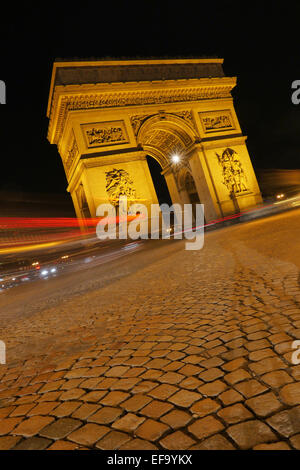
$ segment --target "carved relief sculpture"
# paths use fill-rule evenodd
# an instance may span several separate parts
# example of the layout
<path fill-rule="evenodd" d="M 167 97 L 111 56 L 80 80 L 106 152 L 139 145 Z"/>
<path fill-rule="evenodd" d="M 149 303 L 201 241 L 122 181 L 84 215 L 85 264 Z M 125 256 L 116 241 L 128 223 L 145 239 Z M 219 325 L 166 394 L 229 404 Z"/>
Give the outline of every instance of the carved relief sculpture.
<path fill-rule="evenodd" d="M 68 150 L 66 159 L 64 161 L 64 165 L 67 173 L 68 173 L 78 153 L 78 148 L 77 143 L 74 136 L 73 142 L 69 150 Z"/>
<path fill-rule="evenodd" d="M 113 170 L 106 172 L 106 191 L 109 197 L 110 203 L 116 207 L 119 205 L 119 200 L 120 196 L 126 196 L 129 204 L 134 202 L 136 199 L 136 191 L 133 186 L 133 182 L 128 172 L 123 169 L 114 169 Z"/>
<path fill-rule="evenodd" d="M 247 179 L 244 170 L 235 150 L 230 148 L 226 148 L 223 152 L 221 156 L 217 153 L 218 161 L 222 168 L 223 183 L 227 188 L 231 196 L 238 195 L 244 191 L 248 191 L 247 184 Z"/>
<path fill-rule="evenodd" d="M 201 121 L 205 132 L 214 132 L 231 129 L 234 129 L 234 127 L 230 111 L 224 111 L 222 112 L 212 112 L 204 114 L 200 113 Z"/>
<path fill-rule="evenodd" d="M 83 128 L 87 143 L 88 148 L 111 144 L 128 142 L 128 140 L 123 122 L 121 121 L 114 121 L 116 122 L 94 124 L 84 125 Z"/>

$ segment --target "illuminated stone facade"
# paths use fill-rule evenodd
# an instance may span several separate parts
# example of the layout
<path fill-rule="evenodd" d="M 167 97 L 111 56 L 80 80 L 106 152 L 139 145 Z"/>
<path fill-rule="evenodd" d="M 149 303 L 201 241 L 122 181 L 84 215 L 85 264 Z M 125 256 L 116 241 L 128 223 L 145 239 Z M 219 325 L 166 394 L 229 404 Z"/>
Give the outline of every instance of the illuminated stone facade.
<path fill-rule="evenodd" d="M 231 91 L 236 84 L 236 78 L 225 77 L 222 66 L 223 59 L 175 59 L 171 60 L 144 60 L 55 62 L 53 68 L 47 114 L 49 118 L 48 140 L 57 146 L 63 162 L 77 217 L 95 216 L 97 205 L 114 200 L 113 194 L 126 194 L 130 200 L 148 205 L 158 202 L 146 159 L 147 154 L 153 157 L 160 163 L 173 203 L 181 204 L 200 201 L 205 207 L 205 217 L 207 222 L 248 208 L 261 202 L 261 195 L 238 120 L 234 108 Z M 172 157 L 175 153 L 181 157 L 179 163 L 172 163 Z"/>

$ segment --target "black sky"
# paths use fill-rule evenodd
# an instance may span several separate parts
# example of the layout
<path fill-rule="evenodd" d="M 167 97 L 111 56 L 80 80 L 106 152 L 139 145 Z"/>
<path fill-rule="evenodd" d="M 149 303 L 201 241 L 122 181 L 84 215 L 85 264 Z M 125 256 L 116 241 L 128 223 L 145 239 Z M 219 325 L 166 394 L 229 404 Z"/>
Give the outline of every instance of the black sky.
<path fill-rule="evenodd" d="M 237 112 L 243 132 L 248 138 L 248 148 L 255 168 L 300 168 L 300 107 L 291 103 L 291 82 L 300 78 L 300 49 L 299 45 L 300 5 L 298 1 L 282 2 L 182 1 L 178 2 L 166 0 L 159 2 L 149 0 L 131 1 L 99 1 L 91 2 L 40 2 L 37 7 L 33 2 L 13 4 L 0 19 L 1 60 L 0 65 L 0 79 L 7 83 L 7 104 L 0 106 L 0 144 L 1 166 L 0 189 L 20 190 L 34 192 L 64 192 L 67 184 L 59 154 L 55 146 L 49 144 L 46 138 L 48 122 L 46 110 L 53 61 L 57 58 L 148 57 L 203 57 L 215 56 L 224 58 L 224 69 L 227 76 L 238 76 L 237 86 L 233 93 Z"/>

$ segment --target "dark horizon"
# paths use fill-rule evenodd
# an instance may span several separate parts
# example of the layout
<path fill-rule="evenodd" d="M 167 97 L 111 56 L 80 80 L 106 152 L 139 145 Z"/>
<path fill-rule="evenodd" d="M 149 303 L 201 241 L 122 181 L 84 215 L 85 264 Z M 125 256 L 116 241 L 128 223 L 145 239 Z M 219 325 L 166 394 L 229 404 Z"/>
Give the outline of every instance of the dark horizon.
<path fill-rule="evenodd" d="M 88 58 L 159 58 L 220 57 L 224 58 L 223 68 L 226 76 L 237 76 L 237 85 L 233 92 L 235 108 L 244 134 L 248 136 L 247 146 L 255 170 L 266 168 L 300 168 L 299 158 L 300 138 L 300 107 L 291 103 L 291 83 L 300 78 L 300 59 L 297 42 L 297 18 L 300 12 L 300 5 L 284 6 L 251 3 L 242 6 L 234 1 L 210 6 L 203 2 L 194 2 L 184 10 L 176 8 L 169 0 L 161 4 L 154 2 L 147 6 L 147 14 L 133 1 L 129 7 L 123 4 L 100 5 L 87 1 L 83 6 L 73 8 L 63 3 L 57 10 L 53 7 L 45 13 L 41 6 L 35 7 L 29 2 L 0 20 L 3 49 L 0 73 L 0 79 L 5 81 L 7 90 L 7 104 L 0 107 L 2 169 L 0 183 L 0 189 L 17 190 L 28 192 L 65 193 L 67 184 L 61 159 L 56 147 L 47 141 L 48 120 L 46 112 L 53 62 L 58 58 L 84 60 Z"/>

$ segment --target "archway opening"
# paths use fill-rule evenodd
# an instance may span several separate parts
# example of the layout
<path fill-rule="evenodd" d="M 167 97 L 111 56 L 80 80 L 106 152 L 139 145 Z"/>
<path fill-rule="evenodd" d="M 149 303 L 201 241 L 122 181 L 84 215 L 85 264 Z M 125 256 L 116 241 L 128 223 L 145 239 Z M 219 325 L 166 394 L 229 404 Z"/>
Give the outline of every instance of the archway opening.
<path fill-rule="evenodd" d="M 172 205 L 172 201 L 170 195 L 164 176 L 160 174 L 162 170 L 160 165 L 154 157 L 147 155 L 147 161 L 149 169 L 152 179 L 153 183 L 156 193 L 158 201 L 160 205 L 164 203 L 168 204 L 170 206 Z"/>

